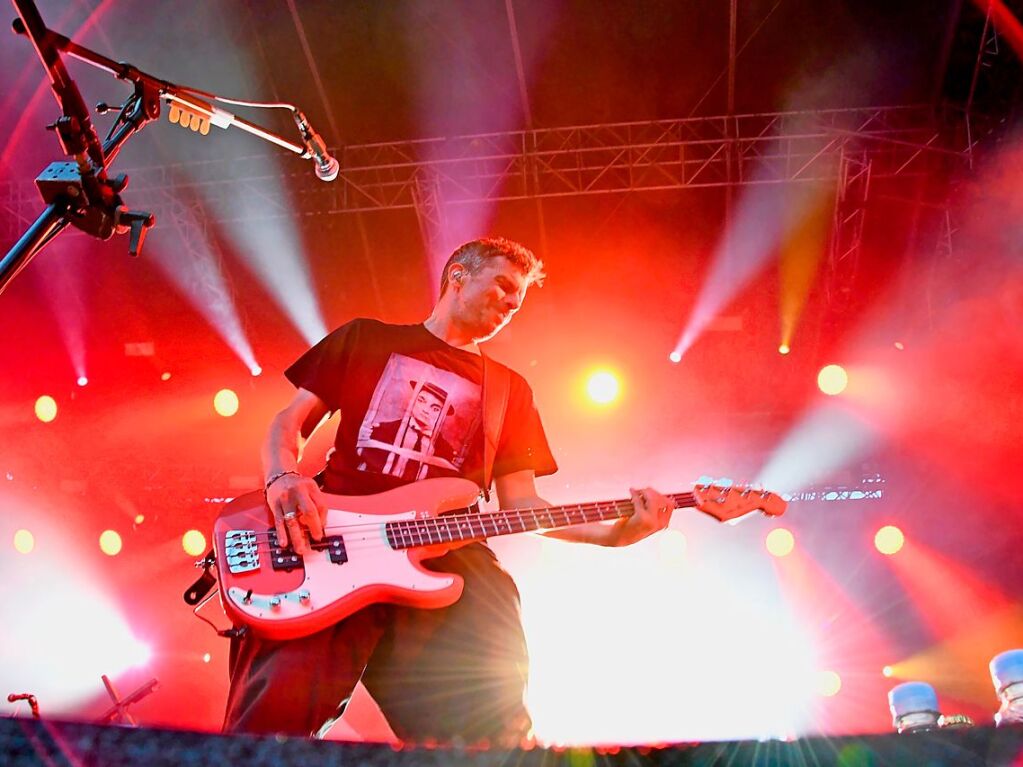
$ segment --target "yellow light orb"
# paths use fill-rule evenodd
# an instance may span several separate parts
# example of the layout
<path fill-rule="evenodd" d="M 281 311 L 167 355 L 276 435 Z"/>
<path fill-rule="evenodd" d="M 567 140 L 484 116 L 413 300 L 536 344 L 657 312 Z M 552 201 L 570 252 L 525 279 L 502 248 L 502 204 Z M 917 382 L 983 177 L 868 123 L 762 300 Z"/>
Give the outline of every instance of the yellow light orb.
<path fill-rule="evenodd" d="M 887 678 L 891 678 L 894 674 L 894 670 L 892 666 L 885 665 L 882 670 L 882 675 Z"/>
<path fill-rule="evenodd" d="M 137 525 L 141 525 L 145 520 L 145 516 L 139 512 L 134 518 L 134 523 Z"/>
<path fill-rule="evenodd" d="M 591 400 L 596 403 L 602 405 L 607 405 L 617 399 L 620 389 L 618 378 L 612 373 L 608 371 L 598 371 L 590 376 L 587 382 L 587 393 Z"/>
<path fill-rule="evenodd" d="M 169 381 L 172 376 L 173 375 L 169 372 L 163 372 L 161 375 L 161 381 Z"/>
<path fill-rule="evenodd" d="M 216 413 L 224 417 L 229 417 L 235 415 L 239 408 L 239 400 L 237 395 L 233 390 L 225 388 L 217 392 L 214 398 L 214 406 Z"/>
<path fill-rule="evenodd" d="M 844 368 L 836 364 L 831 364 L 822 368 L 819 372 L 817 380 L 819 389 L 824 393 L 833 396 L 839 394 L 845 390 L 848 384 L 848 375 Z"/>
<path fill-rule="evenodd" d="M 832 697 L 838 694 L 842 686 L 841 677 L 835 671 L 828 670 L 818 672 L 817 679 L 817 690 L 820 695 L 824 697 Z"/>
<path fill-rule="evenodd" d="M 782 355 L 788 355 L 791 350 L 789 345 L 785 343 L 781 343 L 778 348 L 778 352 Z"/>
<path fill-rule="evenodd" d="M 879 529 L 875 535 L 874 540 L 875 546 L 880 553 L 887 555 L 893 555 L 903 548 L 905 541 L 905 537 L 902 531 L 896 526 L 888 525 Z"/>
<path fill-rule="evenodd" d="M 115 556 L 120 553 L 122 546 L 122 541 L 121 537 L 116 531 L 108 529 L 102 532 L 99 538 L 99 543 L 101 551 L 108 556 Z"/>
<path fill-rule="evenodd" d="M 191 556 L 199 556 L 206 550 L 206 539 L 201 531 L 193 529 L 186 532 L 182 537 L 182 545 L 184 552 Z"/>
<path fill-rule="evenodd" d="M 784 528 L 776 528 L 767 535 L 765 542 L 766 547 L 769 553 L 776 557 L 785 557 L 793 551 L 795 544 L 794 536 L 790 531 Z"/>
<path fill-rule="evenodd" d="M 42 395 L 35 401 L 35 416 L 42 422 L 47 423 L 51 422 L 56 418 L 58 410 L 56 401 L 50 395 Z"/>
<path fill-rule="evenodd" d="M 28 529 L 20 529 L 15 532 L 13 539 L 13 544 L 16 551 L 22 554 L 29 554 L 34 548 L 35 543 L 33 534 Z"/>

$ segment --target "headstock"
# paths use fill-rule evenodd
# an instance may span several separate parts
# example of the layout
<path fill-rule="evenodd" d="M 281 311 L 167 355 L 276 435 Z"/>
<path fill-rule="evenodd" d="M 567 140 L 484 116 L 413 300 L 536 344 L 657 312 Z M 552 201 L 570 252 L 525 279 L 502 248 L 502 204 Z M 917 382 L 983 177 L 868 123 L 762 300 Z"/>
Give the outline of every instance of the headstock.
<path fill-rule="evenodd" d="M 723 522 L 735 521 L 742 517 L 757 511 L 769 516 L 781 516 L 785 511 L 788 503 L 778 495 L 764 490 L 760 490 L 741 485 L 733 485 L 697 484 L 693 492 L 697 509 Z"/>

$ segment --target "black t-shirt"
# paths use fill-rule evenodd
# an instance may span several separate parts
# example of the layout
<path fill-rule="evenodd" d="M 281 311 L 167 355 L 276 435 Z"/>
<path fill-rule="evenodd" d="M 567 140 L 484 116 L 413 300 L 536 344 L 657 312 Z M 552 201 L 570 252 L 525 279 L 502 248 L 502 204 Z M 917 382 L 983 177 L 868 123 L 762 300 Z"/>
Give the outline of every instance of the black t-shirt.
<path fill-rule="evenodd" d="M 423 325 L 392 325 L 369 319 L 355 319 L 333 331 L 286 370 L 285 375 L 295 385 L 316 394 L 331 410 L 342 413 L 334 448 L 324 474 L 325 491 L 353 495 L 376 493 L 413 481 L 438 476 L 466 477 L 482 485 L 483 463 L 483 418 L 481 405 L 482 359 L 477 355 L 450 346 L 429 332 Z M 495 458 L 494 476 L 532 468 L 539 477 L 557 470 L 528 383 L 511 370 L 508 404 Z"/>

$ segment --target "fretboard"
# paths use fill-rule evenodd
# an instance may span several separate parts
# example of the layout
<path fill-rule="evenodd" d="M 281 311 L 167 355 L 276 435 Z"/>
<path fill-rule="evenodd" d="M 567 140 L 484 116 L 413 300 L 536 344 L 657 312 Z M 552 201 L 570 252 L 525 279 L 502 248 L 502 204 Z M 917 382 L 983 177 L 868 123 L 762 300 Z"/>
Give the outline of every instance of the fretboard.
<path fill-rule="evenodd" d="M 475 513 L 460 509 L 437 516 L 417 520 L 395 521 L 386 523 L 386 534 L 389 545 L 394 549 L 405 549 L 460 541 L 481 540 L 491 537 L 540 530 L 548 530 L 631 516 L 635 510 L 631 500 L 624 500 L 535 508 L 501 510 L 494 512 Z M 693 493 L 682 493 L 668 496 L 678 509 L 697 505 Z"/>

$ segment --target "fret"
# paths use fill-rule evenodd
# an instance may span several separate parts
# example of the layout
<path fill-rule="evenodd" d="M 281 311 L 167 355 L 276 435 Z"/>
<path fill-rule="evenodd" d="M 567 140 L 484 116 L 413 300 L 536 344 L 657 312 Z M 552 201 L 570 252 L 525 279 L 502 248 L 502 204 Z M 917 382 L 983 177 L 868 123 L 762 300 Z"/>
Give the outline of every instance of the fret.
<path fill-rule="evenodd" d="M 444 520 L 444 538 L 445 542 L 449 542 L 453 541 L 455 532 L 452 528 L 453 519 L 451 515 L 446 515 L 440 518 Z"/>
<path fill-rule="evenodd" d="M 513 529 L 517 532 L 523 532 L 527 530 L 524 521 L 522 517 L 522 510 L 515 510 L 515 525 Z"/>
<path fill-rule="evenodd" d="M 538 510 L 531 508 L 527 510 L 530 514 L 531 519 L 529 523 L 531 527 L 529 528 L 533 531 L 542 527 L 537 515 Z"/>
<path fill-rule="evenodd" d="M 549 523 L 551 530 L 560 526 L 554 517 L 554 513 L 555 509 L 552 507 L 548 507 L 544 509 L 546 513 Z"/>
<path fill-rule="evenodd" d="M 493 531 L 490 535 L 499 535 L 500 533 L 499 526 L 496 514 L 486 514 L 481 516 L 483 517 L 484 527 L 488 520 L 493 526 Z"/>
<path fill-rule="evenodd" d="M 428 540 L 432 543 L 441 543 L 443 539 L 440 534 L 439 525 L 436 518 L 431 518 L 427 520 L 426 528 L 427 526 Z M 436 534 L 436 540 L 433 539 Z"/>

